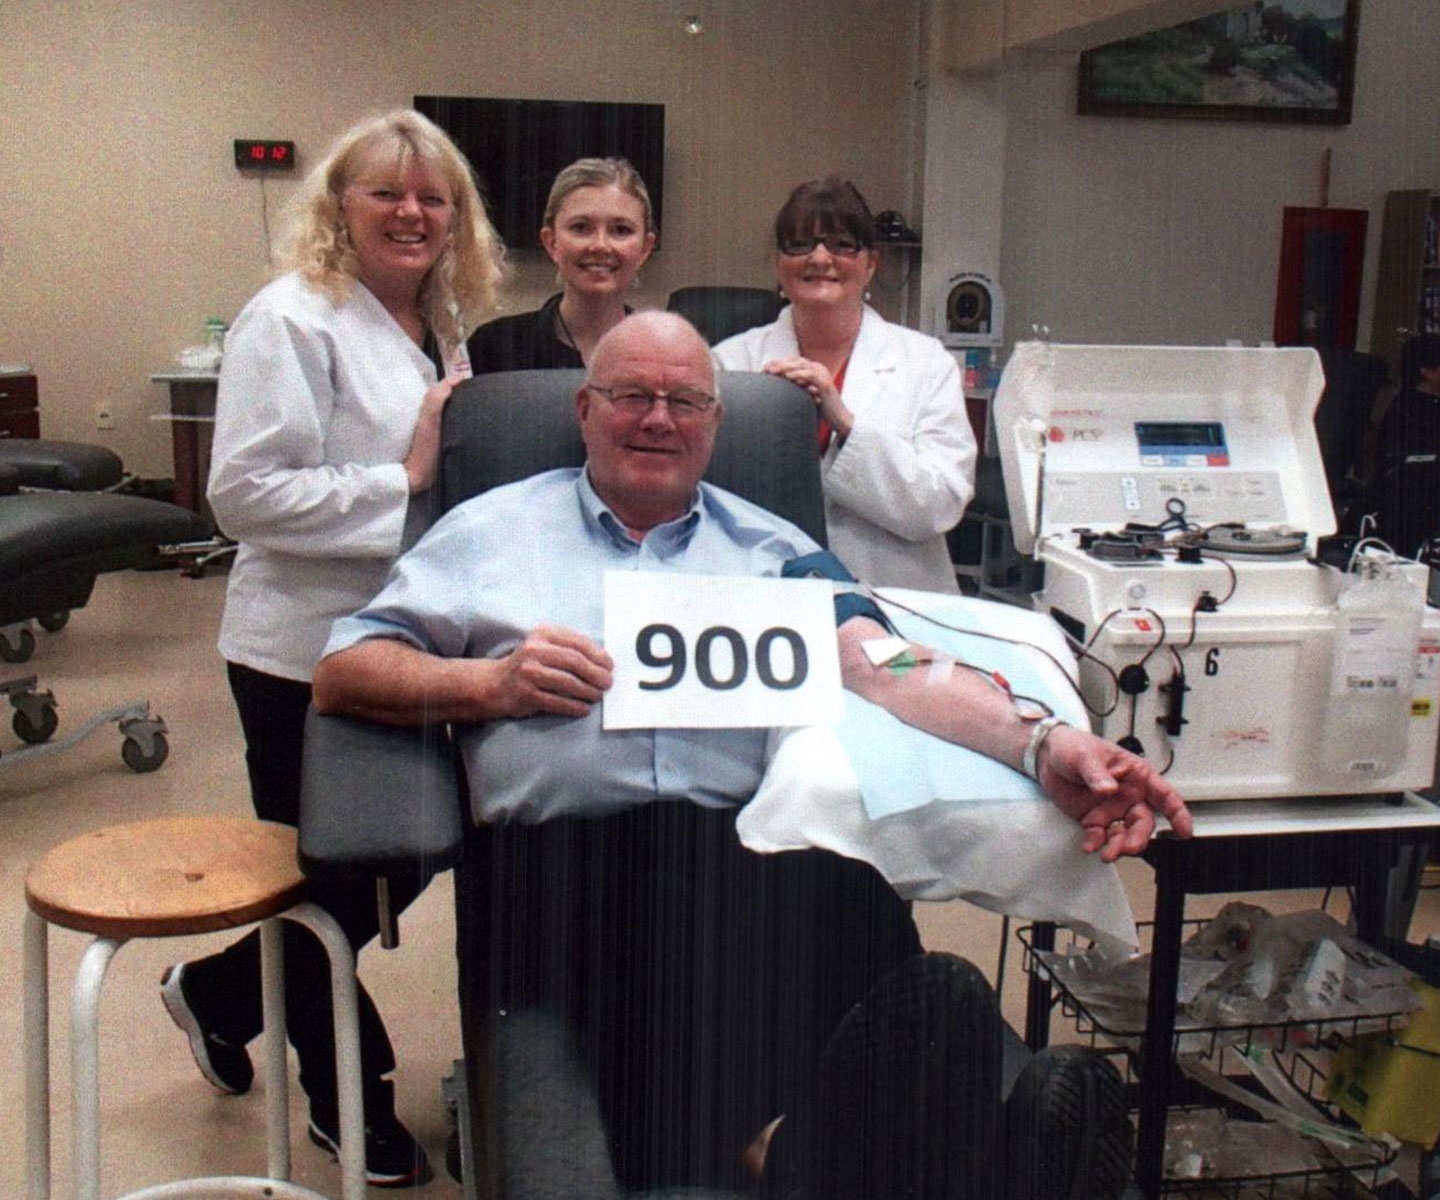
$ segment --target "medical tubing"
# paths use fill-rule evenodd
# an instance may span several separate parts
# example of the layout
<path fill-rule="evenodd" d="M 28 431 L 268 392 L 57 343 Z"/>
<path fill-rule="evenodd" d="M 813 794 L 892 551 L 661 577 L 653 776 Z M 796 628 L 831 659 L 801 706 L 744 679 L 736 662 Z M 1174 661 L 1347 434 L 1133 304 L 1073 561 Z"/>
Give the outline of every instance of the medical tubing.
<path fill-rule="evenodd" d="M 872 600 L 881 604 L 886 604 L 948 631 L 990 640 L 1031 650 L 1038 652 L 1055 665 L 1072 690 L 1088 710 L 1100 716 L 1108 715 L 1114 707 L 1102 714 L 1089 706 L 1071 672 L 1053 655 L 1043 648 L 1020 640 L 978 630 L 965 628 L 947 623 L 885 595 L 869 584 L 860 583 L 862 587 Z M 1017 695 L 1011 692 L 1012 699 L 1024 700 L 1046 710 L 1046 715 L 1053 715 L 1048 705 L 1037 698 L 1024 695 Z M 959 664 L 989 677 L 993 674 L 988 670 L 956 659 Z"/>
<path fill-rule="evenodd" d="M 1148 649 L 1137 665 L 1143 667 L 1158 649 L 1166 643 L 1167 631 L 1165 622 L 1158 612 L 1148 607 L 1143 607 L 1137 610 L 1150 614 L 1155 620 L 1159 628 L 1159 637 Z"/>

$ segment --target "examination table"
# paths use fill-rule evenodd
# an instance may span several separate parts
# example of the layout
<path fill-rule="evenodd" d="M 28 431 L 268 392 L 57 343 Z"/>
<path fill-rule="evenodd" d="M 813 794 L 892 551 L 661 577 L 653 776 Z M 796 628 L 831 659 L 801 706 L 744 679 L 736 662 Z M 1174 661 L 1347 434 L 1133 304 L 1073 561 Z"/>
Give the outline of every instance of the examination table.
<path fill-rule="evenodd" d="M 209 538 L 210 524 L 196 513 L 164 502 L 106 491 L 124 480 L 120 459 L 107 449 L 78 443 L 18 439 L 0 441 L 0 659 L 14 664 L 28 660 L 37 648 L 32 621 L 53 632 L 63 627 L 72 611 L 88 603 L 97 576 L 103 572 L 162 565 L 166 560 L 163 548 Z M 133 770 L 154 770 L 166 754 L 163 722 L 150 716 L 148 703 L 138 700 L 109 709 L 57 742 L 45 746 L 58 727 L 53 693 L 38 691 L 36 676 L 0 680 L 0 690 L 14 710 L 13 729 L 29 747 L 0 757 L 0 770 L 35 754 L 67 748 L 110 719 L 118 723 L 124 738 L 122 757 Z"/>

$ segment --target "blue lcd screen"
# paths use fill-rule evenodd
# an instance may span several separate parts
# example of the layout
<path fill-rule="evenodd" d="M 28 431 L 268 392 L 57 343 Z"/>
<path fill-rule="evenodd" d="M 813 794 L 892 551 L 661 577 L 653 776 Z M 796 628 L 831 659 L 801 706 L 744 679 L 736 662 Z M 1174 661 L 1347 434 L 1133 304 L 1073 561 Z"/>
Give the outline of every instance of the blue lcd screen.
<path fill-rule="evenodd" d="M 1135 422 L 1141 465 L 1163 467 L 1221 467 L 1230 465 L 1223 423 L 1218 422 Z"/>

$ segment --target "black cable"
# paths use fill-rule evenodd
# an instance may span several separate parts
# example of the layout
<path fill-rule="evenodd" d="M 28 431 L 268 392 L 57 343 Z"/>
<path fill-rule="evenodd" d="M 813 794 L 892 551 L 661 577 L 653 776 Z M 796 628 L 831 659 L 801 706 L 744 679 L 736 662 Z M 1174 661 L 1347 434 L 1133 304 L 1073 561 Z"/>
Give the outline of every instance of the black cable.
<path fill-rule="evenodd" d="M 1216 606 L 1218 607 L 1226 603 L 1233 597 L 1238 586 L 1238 576 L 1233 565 L 1223 555 L 1217 555 L 1212 558 L 1226 568 L 1230 579 L 1230 587 L 1225 596 L 1216 600 Z"/>
<path fill-rule="evenodd" d="M 1045 701 L 1037 697 L 1015 692 L 1004 677 L 998 671 L 958 659 L 950 659 L 957 665 L 975 673 L 1006 695 L 1018 710 L 1021 700 L 1039 711 L 1033 716 L 1023 719 L 1038 719 L 1054 715 L 1054 709 Z"/>
<path fill-rule="evenodd" d="M 273 261 L 273 250 L 268 210 L 268 193 L 265 185 L 269 172 L 263 169 L 260 173 L 260 189 L 262 216 L 262 228 L 267 252 L 266 256 L 267 268 Z"/>
<path fill-rule="evenodd" d="M 1069 670 L 1052 654 L 1044 648 L 1022 640 L 950 624 L 885 595 L 870 585 L 862 584 L 869 596 L 880 603 L 887 604 L 921 619 L 939 628 L 964 635 L 972 636 L 1035 651 L 1041 654 L 1057 668 L 1086 709 L 1098 716 L 1107 716 L 1114 711 L 1114 705 L 1104 712 L 1100 712 L 1089 704 Z M 1114 672 L 1098 658 L 1094 660 L 1105 668 L 1115 679 Z M 1067 633 L 1067 641 L 1074 642 Z M 1116 682 L 1118 704 L 1118 679 Z"/>
<path fill-rule="evenodd" d="M 1142 607 L 1138 611 L 1146 612 L 1153 616 L 1159 628 L 1159 636 L 1156 642 L 1150 646 L 1137 665 L 1141 667 L 1151 658 L 1155 651 L 1165 644 L 1167 633 L 1165 622 L 1158 612 L 1148 607 Z"/>
<path fill-rule="evenodd" d="M 1188 637 L 1181 647 L 1187 649 L 1193 645 L 1197 634 L 1197 615 L 1205 601 L 1203 595 L 1196 599 L 1190 610 L 1190 629 Z"/>
<path fill-rule="evenodd" d="M 1099 623 L 1089 639 L 1083 645 L 1062 627 L 1062 632 L 1067 642 L 1078 657 L 1089 660 L 1109 676 L 1114 689 L 1114 699 L 1108 707 L 1102 710 L 1091 705 L 1082 697 L 1082 702 L 1092 714 L 1103 719 L 1114 713 L 1118 707 L 1123 690 L 1121 686 L 1118 674 L 1107 662 L 1092 653 L 1091 649 L 1103 630 L 1114 617 L 1124 610 L 1112 610 Z"/>

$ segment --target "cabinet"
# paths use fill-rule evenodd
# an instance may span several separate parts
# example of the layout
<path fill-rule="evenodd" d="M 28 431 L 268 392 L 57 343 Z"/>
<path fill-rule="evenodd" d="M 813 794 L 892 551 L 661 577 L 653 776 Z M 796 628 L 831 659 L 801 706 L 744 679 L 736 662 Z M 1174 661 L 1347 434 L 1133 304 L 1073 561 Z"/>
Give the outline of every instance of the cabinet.
<path fill-rule="evenodd" d="M 212 370 L 173 369 L 150 374 L 151 382 L 167 384 L 169 396 L 169 412 L 158 417 L 171 423 L 175 481 L 175 503 L 214 520 L 205 497 L 210 465 L 219 373 Z"/>
<path fill-rule="evenodd" d="M 0 438 L 39 438 L 38 402 L 38 385 L 36 375 L 28 373 L 0 373 Z"/>
<path fill-rule="evenodd" d="M 1371 351 L 1387 359 L 1393 380 L 1399 384 L 1400 350 L 1408 338 L 1418 333 L 1440 333 L 1440 256 L 1437 252 L 1437 236 L 1440 232 L 1440 193 L 1428 190 L 1390 191 L 1386 197 L 1371 338 Z"/>

